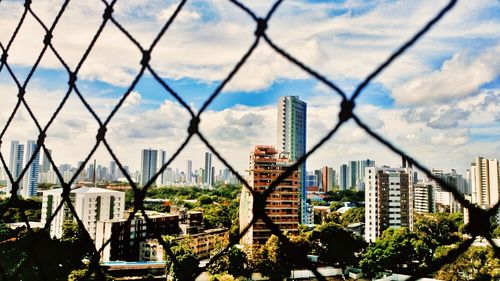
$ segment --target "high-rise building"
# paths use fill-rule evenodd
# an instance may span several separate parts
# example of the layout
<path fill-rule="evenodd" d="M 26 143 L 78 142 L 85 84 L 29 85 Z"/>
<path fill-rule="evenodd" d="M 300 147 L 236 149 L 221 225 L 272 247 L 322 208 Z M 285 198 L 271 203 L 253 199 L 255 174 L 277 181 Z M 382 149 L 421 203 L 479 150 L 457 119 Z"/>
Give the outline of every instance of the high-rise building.
<path fill-rule="evenodd" d="M 168 159 L 167 158 L 166 151 L 164 150 L 158 150 L 158 160 L 157 167 L 158 171 L 162 166 L 167 163 Z M 165 170 L 164 172 L 160 174 L 156 180 L 156 185 L 159 186 L 163 186 L 167 184 L 167 176 Z"/>
<path fill-rule="evenodd" d="M 15 182 L 19 178 L 22 172 L 23 168 L 24 146 L 23 144 L 19 144 L 19 141 L 11 141 L 10 159 L 9 164 L 9 169 L 13 179 Z M 7 178 L 7 184 L 6 195 L 10 196 L 12 188 L 12 184 L 9 178 Z M 21 186 L 23 185 L 22 181 L 19 181 L 19 185 L 18 194 L 20 193 Z"/>
<path fill-rule="evenodd" d="M 191 160 L 187 160 L 187 166 L 186 177 L 186 181 L 188 184 L 192 183 L 192 174 L 193 176 L 192 167 L 192 162 Z"/>
<path fill-rule="evenodd" d="M 322 170 L 318 169 L 316 170 L 314 170 L 314 175 L 315 173 L 317 183 L 316 186 L 320 189 L 322 189 L 322 183 L 323 185 L 322 178 Z"/>
<path fill-rule="evenodd" d="M 349 161 L 349 176 L 347 189 L 353 188 L 356 188 L 357 186 L 359 176 L 358 171 L 359 173 L 358 164 L 360 162 L 356 161 Z"/>
<path fill-rule="evenodd" d="M 425 183 L 421 182 L 414 185 L 414 208 L 415 212 L 422 214 L 427 213 L 432 213 L 435 211 L 436 207 L 434 188 L 433 184 Z"/>
<path fill-rule="evenodd" d="M 203 176 L 203 182 L 206 187 L 212 187 L 213 181 L 213 175 L 212 157 L 212 153 L 208 152 L 205 152 L 205 166 Z"/>
<path fill-rule="evenodd" d="M 338 175 L 337 171 L 332 168 L 333 170 L 333 174 L 332 172 L 333 178 L 332 182 L 334 187 L 338 187 L 339 185 L 338 179 Z"/>
<path fill-rule="evenodd" d="M 51 169 L 51 165 L 46 152 L 44 152 L 44 155 L 42 163 L 40 172 L 43 173 L 48 173 Z M 48 154 L 51 155 L 52 155 L 52 150 L 48 149 L 47 150 Z"/>
<path fill-rule="evenodd" d="M 306 187 L 318 187 L 318 183 L 317 176 L 315 172 L 309 172 L 307 176 Z"/>
<path fill-rule="evenodd" d="M 461 210 L 461 206 L 454 198 L 453 194 L 444 188 L 438 183 L 431 179 L 427 179 L 434 187 L 434 194 L 436 211 L 441 212 L 448 212 L 453 213 Z M 432 174 L 454 188 L 462 194 L 466 194 L 468 184 L 466 180 L 459 173 L 458 175 L 453 168 L 449 174 L 440 169 L 432 169 Z"/>
<path fill-rule="evenodd" d="M 475 161 L 471 163 L 470 176 L 470 182 L 472 193 L 472 202 L 485 209 L 492 207 L 500 200 L 500 176 L 499 163 L 497 159 L 486 159 L 482 157 L 476 157 Z M 500 210 L 497 214 L 497 222 L 500 222 Z"/>
<path fill-rule="evenodd" d="M 298 96 L 285 96 L 279 98 L 278 103 L 277 142 L 278 152 L 285 152 L 289 154 L 289 158 L 292 163 L 295 162 L 306 153 L 307 104 L 300 100 Z M 306 180 L 307 176 L 306 169 L 306 162 L 303 162 L 299 167 L 299 171 L 300 183 L 299 187 L 300 193 L 300 215 L 302 223 L 307 223 L 308 219 L 307 211 L 306 188 Z"/>
<path fill-rule="evenodd" d="M 37 191 L 39 176 L 39 155 L 40 155 L 37 151 L 37 145 L 36 141 L 32 140 L 28 140 L 26 147 L 26 162 L 28 163 L 33 156 L 33 160 L 24 176 L 23 181 L 23 186 L 21 195 L 24 197 L 32 197 L 37 195 Z"/>
<path fill-rule="evenodd" d="M 153 150 L 150 148 L 148 149 L 143 149 L 141 155 L 141 185 L 143 186 L 147 184 L 155 174 L 157 170 L 158 151 L 157 150 Z"/>
<path fill-rule="evenodd" d="M 375 161 L 368 159 L 367 160 L 363 160 L 357 161 L 356 183 L 356 186 L 355 184 L 356 190 L 361 191 L 365 189 L 365 183 L 364 179 L 365 175 L 365 171 L 366 167 L 374 167 L 375 165 Z"/>
<path fill-rule="evenodd" d="M 123 219 L 125 204 L 125 193 L 123 192 L 93 187 L 83 187 L 70 190 L 70 198 L 78 216 L 82 222 L 92 239 L 95 239 L 96 231 L 97 221 L 118 221 Z M 57 188 L 43 191 L 41 223 L 45 223 L 54 213 L 63 200 L 62 196 L 63 188 Z M 74 221 L 73 215 L 65 203 L 52 220 L 48 231 L 51 237 L 61 238 L 64 223 Z"/>
<path fill-rule="evenodd" d="M 413 224 L 413 189 L 412 182 L 413 172 L 411 168 L 370 167 L 366 169 L 365 180 L 365 240 L 370 243 L 375 241 L 387 228 L 408 227 L 412 230 Z"/>
<path fill-rule="evenodd" d="M 117 166 L 116 162 L 112 161 L 110 161 L 109 172 L 110 176 L 110 180 L 114 180 L 113 181 L 117 179 Z"/>
<path fill-rule="evenodd" d="M 344 164 L 342 164 L 339 169 L 339 186 L 340 190 L 346 190 L 350 188 L 349 183 L 350 182 L 349 179 L 350 179 L 349 174 L 349 169 L 348 165 Z"/>
<path fill-rule="evenodd" d="M 482 157 L 476 157 L 475 162 L 471 163 L 470 178 L 472 193 L 472 199 L 474 203 L 484 208 L 489 208 L 498 202 L 499 198 L 500 177 L 499 174 L 499 163 L 497 159 L 486 159 Z"/>
<path fill-rule="evenodd" d="M 321 184 L 323 192 L 332 191 L 334 186 L 334 182 L 333 184 L 334 178 L 334 169 L 326 166 L 324 166 L 321 171 L 322 179 L 322 184 Z"/>
<path fill-rule="evenodd" d="M 299 182 L 300 180 L 298 171 L 293 171 L 290 175 L 283 180 L 268 197 L 265 204 L 265 212 L 278 228 L 283 231 L 287 231 L 293 234 L 298 234 L 299 216 L 299 206 L 300 202 L 299 193 Z M 255 193 L 262 194 L 270 185 L 274 181 L 292 164 L 284 154 L 278 155 L 276 148 L 272 146 L 258 145 L 250 155 L 249 182 L 252 189 Z M 268 227 L 262 220 L 258 220 L 244 235 L 240 241 L 244 244 L 264 244 L 272 234 L 271 230 Z M 244 187 L 241 192 L 239 219 L 241 232 L 251 222 L 253 217 L 254 199 L 251 193 Z"/>

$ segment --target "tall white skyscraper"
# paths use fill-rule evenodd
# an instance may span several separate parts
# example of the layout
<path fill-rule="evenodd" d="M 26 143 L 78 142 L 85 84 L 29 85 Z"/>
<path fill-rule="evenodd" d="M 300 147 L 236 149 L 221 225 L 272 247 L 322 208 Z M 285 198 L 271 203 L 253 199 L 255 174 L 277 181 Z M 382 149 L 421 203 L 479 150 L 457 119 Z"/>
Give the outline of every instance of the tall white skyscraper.
<path fill-rule="evenodd" d="M 26 147 L 26 163 L 28 163 L 32 157 L 34 157 L 32 162 L 24 176 L 23 181 L 23 187 L 21 195 L 24 197 L 32 197 L 37 195 L 37 191 L 39 175 L 39 167 L 40 169 L 39 162 L 39 152 L 34 155 L 37 148 L 36 141 L 32 140 L 28 140 Z"/>
<path fill-rule="evenodd" d="M 208 152 L 206 152 L 205 155 L 205 165 L 203 177 L 204 182 L 203 180 L 204 185 L 208 187 L 212 187 L 213 181 L 212 183 L 213 178 L 212 159 L 212 153 Z"/>
<path fill-rule="evenodd" d="M 192 162 L 191 160 L 187 160 L 187 164 L 186 179 L 186 183 L 188 183 L 188 184 L 192 182 Z"/>
<path fill-rule="evenodd" d="M 19 144 L 19 141 L 11 141 L 11 145 L 9 165 L 9 169 L 14 181 L 16 181 L 19 177 L 22 172 L 23 168 L 24 146 L 23 144 Z M 6 195 L 10 196 L 12 188 L 12 184 L 9 178 L 7 178 L 7 184 Z M 22 186 L 22 181 L 20 181 L 18 185 Z M 20 188 L 17 193 L 20 194 Z"/>
<path fill-rule="evenodd" d="M 144 186 L 153 177 L 157 170 L 158 151 L 157 150 L 153 150 L 151 148 L 147 149 L 143 149 L 141 153 L 141 186 Z M 153 185 L 155 184 L 154 182 Z"/>
<path fill-rule="evenodd" d="M 158 160 L 157 167 L 158 171 L 166 162 L 167 164 L 167 158 L 166 151 L 164 150 L 158 150 Z M 163 186 L 167 184 L 167 174 L 165 171 L 157 178 L 156 182 L 157 186 Z"/>
<path fill-rule="evenodd" d="M 498 202 L 500 198 L 500 178 L 499 163 L 497 159 L 486 159 L 482 157 L 476 157 L 475 161 L 471 163 L 470 176 L 470 181 L 472 192 L 472 202 L 485 209 L 490 208 Z M 497 221 L 500 221 L 500 211 L 497 215 Z"/>
<path fill-rule="evenodd" d="M 295 162 L 306 153 L 306 138 L 307 104 L 300 100 L 298 96 L 285 96 L 279 98 L 277 107 L 278 111 L 277 121 L 277 143 L 278 151 L 288 153 L 288 156 L 291 162 Z M 307 223 L 308 218 L 307 214 L 306 197 L 306 183 L 307 179 L 306 166 L 305 161 L 299 168 L 300 186 L 299 184 L 300 208 L 301 223 Z"/>
<path fill-rule="evenodd" d="M 489 207 L 497 203 L 499 199 L 499 165 L 497 159 L 485 159 L 482 157 L 477 157 L 473 163 L 471 163 L 471 183 L 473 195 L 473 202 L 483 207 Z"/>

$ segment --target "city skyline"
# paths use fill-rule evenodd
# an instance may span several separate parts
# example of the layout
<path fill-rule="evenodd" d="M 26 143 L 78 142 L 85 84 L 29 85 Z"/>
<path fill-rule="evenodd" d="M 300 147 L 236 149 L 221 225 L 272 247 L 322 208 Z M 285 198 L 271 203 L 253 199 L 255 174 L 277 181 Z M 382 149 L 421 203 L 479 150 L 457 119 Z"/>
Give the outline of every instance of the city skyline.
<path fill-rule="evenodd" d="M 356 113 L 372 127 L 426 166 L 465 172 L 474 156 L 500 159 L 499 131 L 500 97 L 499 83 L 500 21 L 493 15 L 500 13 L 500 3 L 481 1 L 465 2 L 458 3 L 452 12 L 368 87 L 357 102 Z M 295 1 L 281 6 L 270 24 L 269 34 L 288 51 L 335 82 L 348 93 L 398 46 L 426 22 L 442 3 L 413 2 L 381 3 Z M 244 173 L 247 154 L 255 144 L 273 143 L 277 100 L 279 96 L 297 95 L 308 104 L 307 150 L 317 143 L 336 122 L 340 99 L 316 81 L 278 57 L 265 46 L 260 46 L 255 55 L 201 117 L 200 129 L 235 169 Z M 254 25 L 229 3 L 200 1 L 205 4 L 188 4 L 172 27 L 172 50 L 162 40 L 152 57 L 153 67 L 157 68 L 164 79 L 194 110 L 198 109 L 242 54 L 254 32 Z M 190 118 L 185 110 L 149 76 L 145 75 L 109 124 L 106 137 L 120 161 L 135 171 L 141 168 L 135 152 L 147 147 L 158 147 L 174 153 L 186 136 Z M 116 104 L 139 66 L 140 54 L 114 30 L 107 28 L 79 74 L 77 83 L 84 96 L 100 118 L 105 118 Z M 47 133 L 45 145 L 54 152 L 53 157 L 57 164 L 76 163 L 86 157 L 94 144 L 98 125 L 73 93 L 64 108 Z M 352 159 L 375 159 L 393 166 L 399 164 L 399 158 L 349 122 L 326 145 L 308 159 L 308 166 L 316 169 L 325 164 L 335 167 Z M 27 87 L 26 101 L 43 126 L 47 122 L 66 90 L 67 75 L 54 61 L 53 57 L 45 56 Z M 131 12 L 136 3 L 123 1 L 114 12 L 140 42 L 148 42 L 156 32 L 150 26 L 162 23 L 173 7 L 158 9 L 156 1 L 141 7 L 141 13 Z M 63 16 L 64 23 L 54 30 L 54 45 L 65 50 L 62 56 L 72 62 L 79 58 L 87 42 L 85 35 L 75 42 L 76 49 L 66 50 L 61 34 L 69 27 L 74 34 L 92 34 L 101 17 L 102 7 L 83 4 L 88 10 L 86 15 L 71 5 L 75 15 L 71 18 Z M 28 22 L 28 27 L 15 42 L 8 61 L 13 71 L 22 82 L 39 49 L 22 47 L 40 45 L 44 34 L 34 23 Z M 22 105 L 4 136 L 4 140 L 36 139 L 39 133 Z M 184 167 L 187 160 L 193 160 L 193 167 L 203 167 L 203 159 L 197 157 L 208 149 L 196 136 L 172 164 L 173 168 Z M 0 75 L 0 90 L 4 93 L 0 121 L 5 123 L 16 101 L 17 89 L 8 76 Z M 7 6 L 0 13 L 5 13 L 5 22 L 0 28 L 0 40 L 4 42 L 17 22 L 18 6 Z M 50 17 L 52 4 L 47 1 L 36 7 L 42 18 Z M 103 164 L 112 158 L 101 145 L 93 157 Z M 263 15 L 269 7 L 267 1 L 254 1 L 248 5 Z M 119 55 L 109 55 L 106 48 L 114 46 L 122 42 L 123 52 Z M 213 40 L 207 41 L 203 34 L 215 28 L 219 31 Z M 8 156 L 8 145 L 2 145 L 1 153 Z M 89 20 L 88 25 L 77 24 L 81 18 Z M 285 32 L 291 28 L 308 32 Z M 226 26 L 230 21 L 237 33 Z M 214 155 L 214 166 L 221 166 Z M 288 21 L 291 15 L 297 20 L 292 23 Z M 194 44 L 185 44 L 186 37 Z M 265 74 L 255 70 L 268 69 Z M 378 48 L 365 48 L 373 44 Z M 94 12 L 100 16 L 90 16 Z"/>

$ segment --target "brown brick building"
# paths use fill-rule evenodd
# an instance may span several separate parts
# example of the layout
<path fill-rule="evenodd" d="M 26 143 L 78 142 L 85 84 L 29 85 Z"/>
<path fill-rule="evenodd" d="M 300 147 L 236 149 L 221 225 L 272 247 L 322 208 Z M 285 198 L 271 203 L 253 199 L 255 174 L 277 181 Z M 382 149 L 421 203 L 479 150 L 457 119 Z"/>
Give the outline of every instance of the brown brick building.
<path fill-rule="evenodd" d="M 294 233 L 298 232 L 300 202 L 299 193 L 299 174 L 296 169 L 292 174 L 279 184 L 266 200 L 265 208 L 265 212 L 278 227 L 280 230 Z M 279 155 L 275 147 L 263 145 L 257 145 L 251 154 L 249 160 L 249 183 L 254 191 L 261 194 L 292 164 L 287 157 L 283 155 Z M 271 231 L 262 220 L 258 220 L 241 239 L 243 244 L 264 244 L 271 235 Z M 240 232 L 251 222 L 253 217 L 254 203 L 254 199 L 251 193 L 243 187 L 240 202 Z"/>

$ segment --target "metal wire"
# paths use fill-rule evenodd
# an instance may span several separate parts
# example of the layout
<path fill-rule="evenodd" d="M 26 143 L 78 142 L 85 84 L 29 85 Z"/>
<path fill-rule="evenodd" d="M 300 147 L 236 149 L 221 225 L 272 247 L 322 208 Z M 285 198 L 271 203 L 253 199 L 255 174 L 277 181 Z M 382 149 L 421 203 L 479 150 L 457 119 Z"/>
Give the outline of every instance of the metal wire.
<path fill-rule="evenodd" d="M 204 103 L 197 114 L 159 75 L 150 64 L 150 59 L 157 43 L 167 32 L 188 0 L 181 0 L 173 13 L 165 23 L 149 47 L 145 49 L 134 37 L 113 15 L 113 10 L 116 0 L 109 2 L 101 0 L 103 10 L 102 23 L 84 51 L 75 69 L 71 69 L 68 64 L 51 41 L 53 33 L 71 0 L 66 0 L 61 6 L 53 22 L 49 25 L 43 22 L 31 6 L 31 0 L 25 0 L 24 10 L 6 46 L 0 42 L 1 53 L 0 70 L 6 72 L 18 87 L 18 99 L 0 134 L 0 146 L 14 117 L 22 106 L 29 114 L 39 133 L 36 149 L 22 171 L 20 176 L 15 180 L 1 152 L 0 159 L 12 186 L 12 194 L 8 202 L 8 209 L 18 206 L 28 231 L 32 233 L 24 208 L 20 202 L 17 193 L 20 181 L 37 154 L 43 149 L 63 189 L 63 199 L 45 225 L 46 230 L 65 203 L 83 231 L 85 241 L 93 245 L 91 238 L 77 214 L 69 196 L 71 186 L 99 146 L 103 146 L 110 154 L 134 191 L 134 211 L 120 230 L 126 226 L 137 212 L 141 213 L 149 225 L 151 221 L 143 207 L 143 201 L 147 191 L 155 181 L 187 146 L 195 134 L 225 166 L 230 169 L 254 197 L 257 206 L 262 204 L 281 182 L 302 164 L 326 142 L 332 138 L 341 126 L 351 119 L 368 134 L 395 153 L 403 157 L 452 194 L 471 214 L 470 221 L 488 221 L 489 217 L 494 216 L 500 205 L 498 204 L 488 211 L 482 210 L 468 201 L 452 186 L 433 175 L 430 170 L 365 124 L 354 112 L 356 99 L 361 95 L 370 82 L 438 23 L 456 4 L 457 0 L 451 0 L 427 24 L 383 62 L 357 86 L 351 98 L 338 86 L 324 75 L 310 67 L 277 45 L 267 34 L 266 30 L 272 17 L 284 1 L 276 0 L 264 18 L 259 18 L 253 10 L 237 0 L 228 1 L 246 13 L 256 24 L 255 39 L 237 63 Z M 255 193 L 243 176 L 239 174 L 198 129 L 205 110 L 220 94 L 227 84 L 247 61 L 262 40 L 278 54 L 328 87 L 342 98 L 338 121 L 333 129 L 326 133 L 324 137 L 274 181 L 263 194 Z M 143 188 L 138 188 L 114 152 L 106 139 L 107 127 L 142 77 L 146 70 L 165 90 L 166 94 L 171 96 L 184 107 L 191 117 L 188 135 L 176 151 Z M 105 120 L 101 120 L 82 94 L 77 85 L 78 74 L 104 29 L 108 25 L 114 25 L 138 50 L 142 55 L 140 70 Z M 96 134 L 96 142 L 72 178 L 66 183 L 44 143 L 47 131 L 57 117 L 71 95 L 76 95 L 96 122 L 99 128 Z M 52 52 L 68 75 L 68 88 L 63 98 L 45 126 L 41 124 L 24 97 L 30 94 L 26 89 L 46 52 Z M 24 81 L 19 81 L 8 62 L 9 51 L 26 19 L 31 16 L 46 31 L 42 48 Z M 491 243 L 497 256 L 500 249 L 493 244 L 488 232 L 470 231 L 471 238 L 439 260 L 432 266 L 415 274 L 411 281 L 439 270 L 444 264 L 451 262 L 467 250 L 476 236 L 484 236 Z M 288 239 L 266 214 L 262 208 L 256 208 L 252 221 L 225 248 L 211 259 L 207 266 L 222 256 L 260 219 L 286 246 L 291 245 Z M 102 276 L 99 260 L 100 253 L 119 234 L 117 230 L 100 249 L 91 248 L 92 255 L 87 278 L 93 273 Z M 163 246 L 173 263 L 177 265 L 178 261 L 159 231 L 155 232 L 155 236 Z M 304 256 L 306 266 L 316 275 L 318 280 L 326 280 Z M 34 255 L 33 259 L 42 271 L 42 279 L 47 280 L 45 272 L 52 269 L 43 268 Z M 190 278 L 195 279 L 204 269 L 192 272 Z M 1 275 L 5 276 L 4 269 L 0 268 Z"/>

